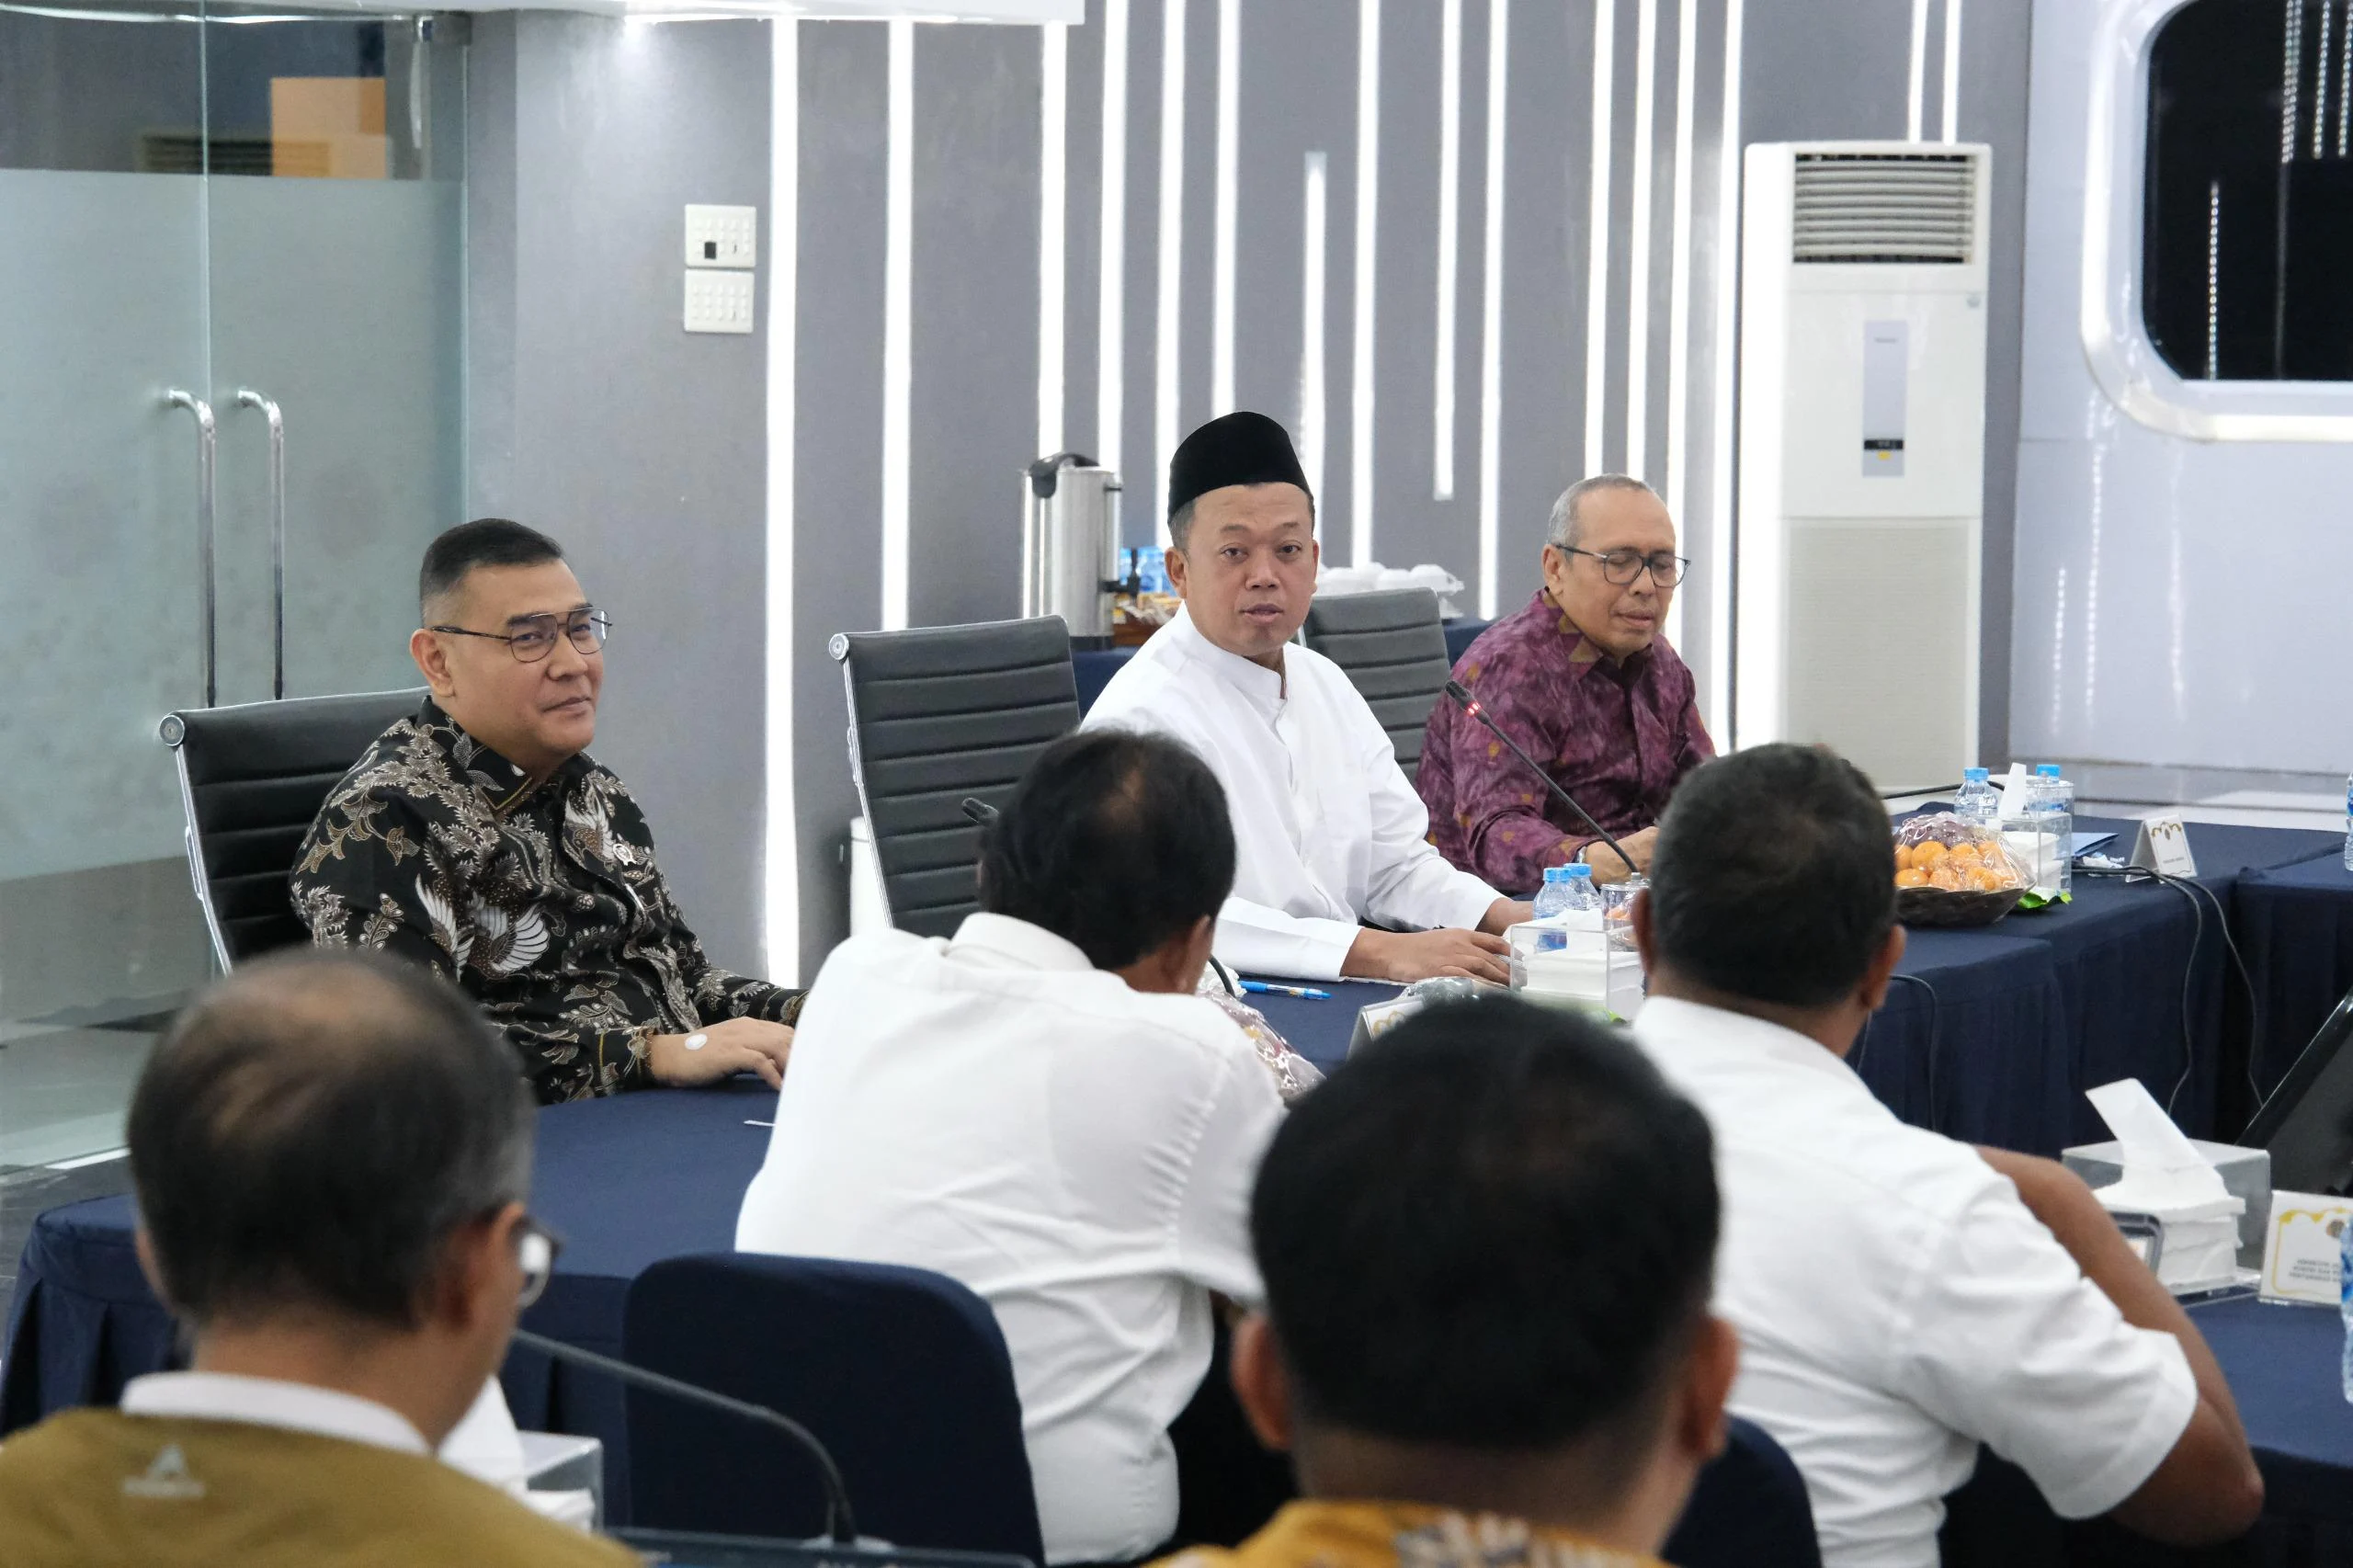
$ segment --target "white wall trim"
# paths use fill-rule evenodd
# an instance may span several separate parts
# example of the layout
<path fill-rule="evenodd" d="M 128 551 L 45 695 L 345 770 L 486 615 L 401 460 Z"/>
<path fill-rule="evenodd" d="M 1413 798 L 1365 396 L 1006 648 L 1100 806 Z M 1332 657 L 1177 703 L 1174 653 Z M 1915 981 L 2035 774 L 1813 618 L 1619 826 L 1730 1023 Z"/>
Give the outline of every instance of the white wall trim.
<path fill-rule="evenodd" d="M 793 597 L 795 532 L 799 98 L 799 23 L 790 17 L 771 23 L 771 162 L 768 201 L 767 358 L 767 483 L 762 936 L 764 975 L 779 985 L 800 983 L 800 878 L 794 773 L 796 747 L 793 717 L 795 626 Z"/>

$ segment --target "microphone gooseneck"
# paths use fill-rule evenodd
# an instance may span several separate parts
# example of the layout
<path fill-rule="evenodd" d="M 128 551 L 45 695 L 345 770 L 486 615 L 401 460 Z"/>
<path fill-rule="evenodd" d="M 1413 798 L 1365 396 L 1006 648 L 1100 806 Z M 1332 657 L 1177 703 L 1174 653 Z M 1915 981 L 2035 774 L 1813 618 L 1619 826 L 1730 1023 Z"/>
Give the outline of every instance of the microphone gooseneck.
<path fill-rule="evenodd" d="M 1446 695 L 1500 742 L 1617 855 L 1631 876 L 1642 872 L 1618 841 L 1562 785 L 1488 715 L 1482 705 L 1458 679 L 1449 679 L 1444 688 Z"/>
<path fill-rule="evenodd" d="M 517 1328 L 513 1335 L 514 1341 L 553 1358 L 602 1373 L 620 1382 L 671 1396 L 685 1403 L 715 1409 L 787 1434 L 817 1462 L 826 1496 L 826 1532 L 831 1544 L 847 1547 L 858 1545 L 858 1537 L 846 1485 L 832 1454 L 807 1427 L 779 1412 L 537 1334 Z"/>

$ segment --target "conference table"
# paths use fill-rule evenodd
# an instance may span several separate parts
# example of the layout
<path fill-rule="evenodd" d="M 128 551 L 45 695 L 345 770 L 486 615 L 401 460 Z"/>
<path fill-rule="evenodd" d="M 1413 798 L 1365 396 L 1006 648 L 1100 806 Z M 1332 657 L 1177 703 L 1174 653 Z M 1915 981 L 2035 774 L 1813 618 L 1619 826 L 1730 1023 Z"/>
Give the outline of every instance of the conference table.
<path fill-rule="evenodd" d="M 2223 953 L 2211 904 L 2175 887 L 2079 878 L 2071 907 L 2010 918 L 1987 930 L 1913 932 L 1898 984 L 1851 1058 L 1872 1090 L 1906 1119 L 1961 1137 L 2043 1153 L 2101 1135 L 2081 1103 L 2081 1089 L 2127 1074 L 2139 1077 L 2194 1131 L 2206 1131 L 2228 1048 Z M 730 1248 L 736 1207 L 766 1149 L 774 1095 L 749 1080 L 709 1090 L 650 1092 L 548 1108 L 540 1118 L 533 1208 L 567 1243 L 551 1287 L 525 1317 L 526 1327 L 588 1348 L 619 1351 L 625 1297 L 636 1275 L 662 1257 Z M 127 1198 L 71 1205 L 41 1216 L 26 1248 L 0 1380 L 0 1435 L 67 1405 L 111 1402 L 129 1377 L 174 1364 L 173 1330 L 137 1272 Z M 2353 1411 L 2336 1394 L 2339 1336 L 2332 1312 L 2237 1302 L 2200 1309 L 2273 1483 L 2272 1509 L 2353 1531 Z M 502 1372 L 511 1405 L 525 1427 L 598 1436 L 608 1447 L 609 1506 L 616 1521 L 629 1518 L 628 1449 L 620 1391 L 595 1377 L 517 1348 Z M 2276 886 L 2340 847 L 2336 835 L 2192 824 L 2189 835 L 2205 886 L 2226 911 L 2243 903 L 2247 885 Z M 1251 998 L 1298 1050 L 1329 1072 L 1342 1065 L 1358 1007 L 1396 994 L 1396 987 L 1336 982 L 1328 1001 L 1265 994 Z M 2353 878 L 2345 879 L 2343 924 L 2353 929 Z M 746 1354 L 762 1354 L 756 1325 L 746 1329 Z M 2261 953 L 2246 951 L 2251 972 L 2268 973 Z"/>

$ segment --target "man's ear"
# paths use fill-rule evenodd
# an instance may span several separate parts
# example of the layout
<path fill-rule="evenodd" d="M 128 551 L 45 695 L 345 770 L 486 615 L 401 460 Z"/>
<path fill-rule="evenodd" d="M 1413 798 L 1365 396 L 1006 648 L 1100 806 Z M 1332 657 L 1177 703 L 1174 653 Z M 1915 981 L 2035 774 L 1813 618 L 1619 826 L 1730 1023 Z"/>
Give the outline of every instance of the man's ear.
<path fill-rule="evenodd" d="M 1906 949 L 1907 937 L 1905 927 L 1899 923 L 1893 925 L 1880 949 L 1873 956 L 1864 974 L 1859 998 L 1867 1012 L 1875 1012 L 1884 1002 L 1892 983 L 1892 977 Z"/>
<path fill-rule="evenodd" d="M 457 1332 L 471 1330 L 488 1317 L 511 1316 L 520 1294 L 517 1232 L 527 1213 L 522 1204 L 511 1201 L 491 1215 L 457 1228 L 450 1235 L 426 1303 L 427 1318 Z"/>
<path fill-rule="evenodd" d="M 1630 909 L 1630 919 L 1634 942 L 1643 972 L 1647 974 L 1655 969 L 1656 959 L 1650 891 L 1645 888 L 1636 893 Z"/>
<path fill-rule="evenodd" d="M 1737 1332 L 1726 1322 L 1711 1314 L 1700 1319 L 1673 1417 L 1673 1438 L 1696 1467 L 1722 1453 L 1727 1439 L 1726 1403 L 1738 1369 L 1739 1346 Z"/>
<path fill-rule="evenodd" d="M 1292 1416 L 1289 1386 L 1268 1318 L 1261 1311 L 1245 1315 L 1232 1330 L 1230 1351 L 1231 1381 L 1238 1401 L 1256 1436 L 1264 1447 L 1276 1451 L 1289 1450 L 1292 1434 Z"/>
<path fill-rule="evenodd" d="M 1164 563 L 1171 588 L 1181 601 L 1188 597 L 1188 581 L 1189 574 L 1188 557 L 1184 550 L 1172 544 L 1165 550 Z"/>
<path fill-rule="evenodd" d="M 449 665 L 447 650 L 438 634 L 422 628 L 413 631 L 409 643 L 411 655 L 436 698 L 445 698 L 454 694 L 454 676 Z"/>

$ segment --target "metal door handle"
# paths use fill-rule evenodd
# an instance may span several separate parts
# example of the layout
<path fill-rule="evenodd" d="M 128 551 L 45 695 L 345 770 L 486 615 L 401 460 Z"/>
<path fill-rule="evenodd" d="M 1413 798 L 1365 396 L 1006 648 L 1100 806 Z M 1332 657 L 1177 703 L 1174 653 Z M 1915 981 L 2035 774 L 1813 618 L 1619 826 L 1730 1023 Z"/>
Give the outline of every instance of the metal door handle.
<path fill-rule="evenodd" d="M 199 438 L 199 537 L 201 608 L 200 628 L 203 643 L 204 707 L 215 707 L 218 699 L 214 526 L 214 494 L 216 420 L 210 405 L 185 390 L 172 388 L 164 394 L 165 406 L 188 409 L 195 417 Z"/>
<path fill-rule="evenodd" d="M 283 699 L 286 692 L 285 621 L 286 500 L 284 422 L 278 403 L 252 388 L 239 388 L 236 394 L 238 405 L 256 408 L 263 414 L 267 423 L 273 601 L 273 699 Z"/>

